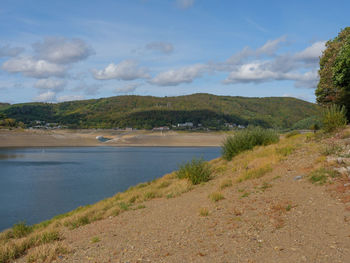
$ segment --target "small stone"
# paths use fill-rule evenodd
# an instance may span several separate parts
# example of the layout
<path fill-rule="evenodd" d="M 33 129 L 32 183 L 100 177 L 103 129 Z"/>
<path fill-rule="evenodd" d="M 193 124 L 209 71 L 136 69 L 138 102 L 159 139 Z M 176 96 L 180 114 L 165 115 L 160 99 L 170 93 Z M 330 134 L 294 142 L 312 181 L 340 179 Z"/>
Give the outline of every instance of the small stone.
<path fill-rule="evenodd" d="M 302 176 L 298 176 L 294 177 L 294 180 L 296 181 L 302 179 Z"/>
<path fill-rule="evenodd" d="M 344 183 L 344 187 L 350 186 L 350 183 L 346 183 L 345 185 Z"/>

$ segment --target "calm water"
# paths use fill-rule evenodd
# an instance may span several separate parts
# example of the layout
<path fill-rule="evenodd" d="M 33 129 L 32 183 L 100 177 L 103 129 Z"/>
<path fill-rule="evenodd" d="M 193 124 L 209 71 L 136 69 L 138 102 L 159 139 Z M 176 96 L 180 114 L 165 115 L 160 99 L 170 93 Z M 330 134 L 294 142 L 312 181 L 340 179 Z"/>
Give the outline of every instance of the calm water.
<path fill-rule="evenodd" d="M 29 225 L 51 218 L 56 215 L 70 211 L 82 205 L 90 204 L 111 196 L 118 192 L 126 190 L 129 186 L 152 180 L 176 169 L 178 165 L 195 157 L 202 157 L 207 160 L 214 159 L 220 155 L 220 149 L 208 147 L 199 148 L 189 147 L 184 148 L 166 147 L 77 147 L 73 148 L 36 148 L 14 149 L 0 149 L 0 231 L 7 228 L 20 221 L 25 220 Z"/>

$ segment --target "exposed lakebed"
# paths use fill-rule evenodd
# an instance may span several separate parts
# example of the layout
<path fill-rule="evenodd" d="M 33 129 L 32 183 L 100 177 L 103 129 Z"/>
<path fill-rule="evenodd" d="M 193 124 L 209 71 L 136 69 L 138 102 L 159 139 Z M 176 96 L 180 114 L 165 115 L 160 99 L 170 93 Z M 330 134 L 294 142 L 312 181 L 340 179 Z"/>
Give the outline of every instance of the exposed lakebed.
<path fill-rule="evenodd" d="M 15 223 L 22 221 L 32 224 L 51 218 L 56 215 L 67 212 L 83 205 L 91 204 L 125 190 L 131 186 L 143 182 L 152 180 L 177 169 L 179 164 L 190 160 L 194 157 L 203 157 L 206 161 L 220 156 L 220 147 L 73 147 L 65 147 L 63 148 L 26 148 L 0 149 L 0 231 L 10 227 Z"/>

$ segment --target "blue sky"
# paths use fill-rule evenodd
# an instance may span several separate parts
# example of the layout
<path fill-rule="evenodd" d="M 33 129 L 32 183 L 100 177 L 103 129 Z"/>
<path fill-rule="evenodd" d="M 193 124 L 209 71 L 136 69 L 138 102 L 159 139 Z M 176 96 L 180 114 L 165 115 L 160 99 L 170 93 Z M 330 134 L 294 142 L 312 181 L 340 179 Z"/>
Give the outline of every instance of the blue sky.
<path fill-rule="evenodd" d="M 345 1 L 268 1 L 200 0 L 150 0 L 50 1 L 2 0 L 0 4 L 0 102 L 15 103 L 37 101 L 55 102 L 130 94 L 160 96 L 174 96 L 202 92 L 223 95 L 259 97 L 270 96 L 292 96 L 315 102 L 314 91 L 317 84 L 318 58 L 322 53 L 326 41 L 336 36 L 341 29 L 347 26 L 349 3 Z"/>

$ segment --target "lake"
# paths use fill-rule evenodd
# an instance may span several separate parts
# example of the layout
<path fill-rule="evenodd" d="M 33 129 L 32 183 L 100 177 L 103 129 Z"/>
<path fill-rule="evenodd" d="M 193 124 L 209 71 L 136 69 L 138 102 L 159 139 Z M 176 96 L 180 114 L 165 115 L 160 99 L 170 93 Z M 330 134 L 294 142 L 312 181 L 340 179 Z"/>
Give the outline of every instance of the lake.
<path fill-rule="evenodd" d="M 220 147 L 73 147 L 64 147 L 62 148 L 28 148 L 0 149 L 0 231 L 10 227 L 15 223 L 24 221 L 28 224 L 34 224 L 51 218 L 56 215 L 70 211 L 80 206 L 94 203 L 102 199 L 112 196 L 118 192 L 123 191 L 133 185 L 158 178 L 177 169 L 179 164 L 189 161 L 194 157 L 210 160 L 220 156 Z"/>

